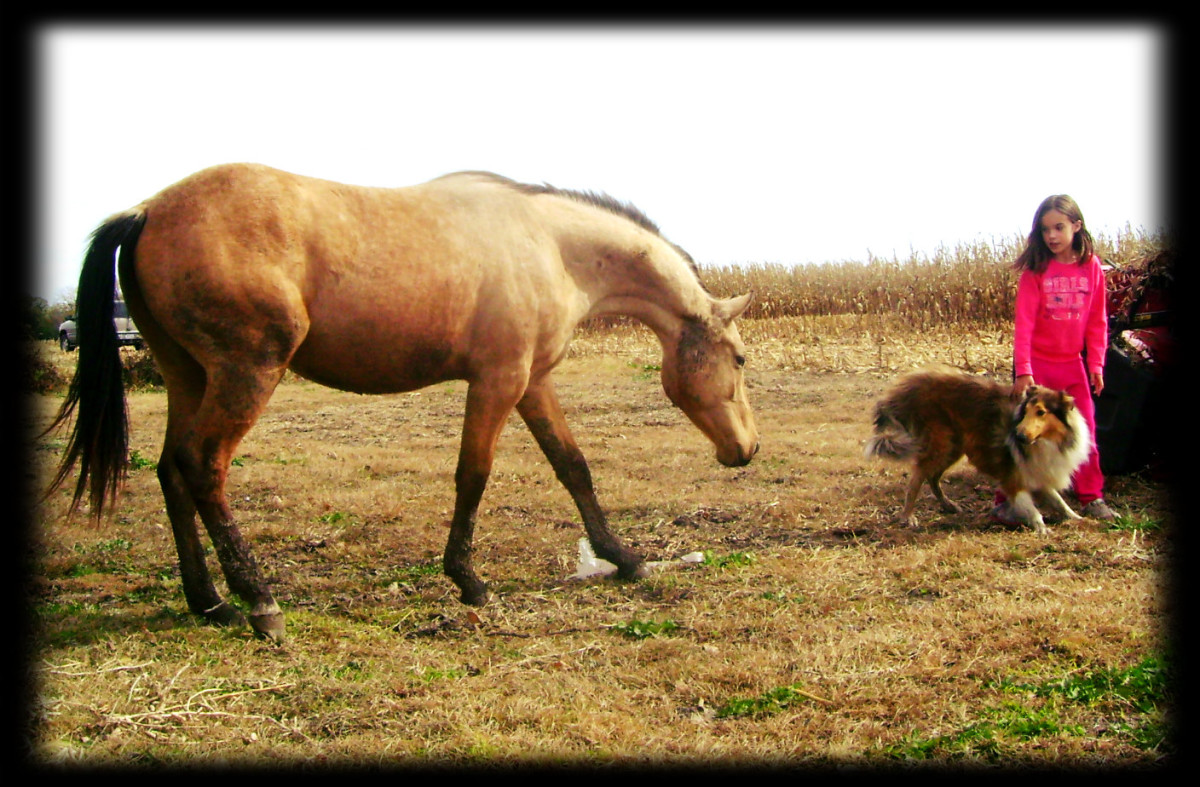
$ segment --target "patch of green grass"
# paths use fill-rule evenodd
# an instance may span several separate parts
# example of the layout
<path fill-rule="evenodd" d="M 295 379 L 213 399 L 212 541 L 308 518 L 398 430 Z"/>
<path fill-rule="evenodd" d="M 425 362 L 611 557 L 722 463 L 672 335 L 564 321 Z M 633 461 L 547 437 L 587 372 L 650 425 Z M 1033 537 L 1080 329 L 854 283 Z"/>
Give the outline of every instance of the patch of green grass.
<path fill-rule="evenodd" d="M 327 676 L 336 680 L 343 681 L 362 681 L 366 679 L 368 675 L 366 667 L 363 663 L 356 660 L 350 660 L 344 664 L 332 667 L 328 666 L 321 667 L 321 671 Z"/>
<path fill-rule="evenodd" d="M 132 548 L 133 544 L 130 540 L 118 537 L 116 538 L 100 542 L 92 549 L 101 554 L 109 554 L 117 552 L 124 552 L 128 551 Z"/>
<path fill-rule="evenodd" d="M 703 565 L 722 569 L 747 567 L 751 565 L 755 562 L 755 558 L 752 553 L 738 551 L 722 556 L 715 556 L 710 550 L 705 550 L 703 554 L 704 556 Z"/>
<path fill-rule="evenodd" d="M 629 362 L 629 366 L 637 371 L 635 375 L 635 379 L 640 380 L 653 380 L 661 371 L 661 366 L 657 364 L 639 364 L 635 362 Z"/>
<path fill-rule="evenodd" d="M 433 576 L 440 576 L 442 572 L 442 564 L 440 558 L 422 563 L 398 567 L 387 573 L 382 580 L 383 584 L 389 585 L 395 583 L 410 583 L 424 577 Z"/>
<path fill-rule="evenodd" d="M 350 523 L 353 519 L 355 515 L 337 511 L 333 511 L 319 516 L 318 520 L 327 525 L 345 525 Z"/>
<path fill-rule="evenodd" d="M 984 722 L 984 726 L 990 724 L 1003 733 L 1022 740 L 1028 740 L 1062 734 L 1075 735 L 1085 735 L 1085 729 L 1080 725 L 1062 723 L 1055 708 L 1031 708 L 1016 702 L 1004 702 L 999 708 L 985 710 L 983 715 L 991 717 L 992 721 Z"/>
<path fill-rule="evenodd" d="M 130 452 L 129 461 L 129 467 L 134 470 L 147 469 L 155 469 L 157 466 L 157 462 L 142 456 L 139 451 L 135 449 Z"/>
<path fill-rule="evenodd" d="M 126 538 L 118 537 L 88 545 L 77 543 L 73 544 L 72 551 L 85 557 L 77 562 L 69 562 L 59 570 L 48 569 L 47 573 L 51 576 L 55 575 L 72 578 L 79 578 L 95 574 L 122 573 L 129 572 L 132 568 L 126 554 L 133 548 L 133 542 Z"/>
<path fill-rule="evenodd" d="M 174 597 L 174 593 L 173 589 L 162 585 L 143 585 L 123 594 L 122 598 L 135 603 L 156 603 L 165 599 Z"/>
<path fill-rule="evenodd" d="M 109 554 L 131 550 L 133 543 L 129 539 L 118 537 L 88 545 L 77 543 L 73 544 L 72 549 L 75 553 L 84 554 L 92 553 Z"/>
<path fill-rule="evenodd" d="M 1061 735 L 1082 737 L 1090 734 L 1083 724 L 1065 722 L 1063 717 L 1073 705 L 1080 704 L 1114 713 L 1131 712 L 1141 715 L 1144 723 L 1134 724 L 1122 719 L 1101 725 L 1101 735 L 1119 736 L 1140 750 L 1161 749 L 1168 737 L 1160 706 L 1169 700 L 1168 680 L 1170 671 L 1161 658 L 1152 656 L 1126 669 L 1092 669 L 1058 679 L 1031 684 L 1019 683 L 1007 678 L 989 686 L 1005 694 L 1019 694 L 1046 701 L 1037 708 L 1012 699 L 1002 701 L 999 707 L 983 709 L 981 720 L 950 733 L 929 737 L 914 731 L 900 742 L 883 748 L 885 756 L 906 760 L 938 758 L 955 759 L 974 756 L 993 761 L 1005 756 L 1020 742 Z"/>
<path fill-rule="evenodd" d="M 901 760 L 925 760 L 943 757 L 960 758 L 968 754 L 974 754 L 988 760 L 996 760 L 1001 756 L 1002 746 L 996 735 L 996 731 L 993 725 L 972 725 L 954 734 L 926 737 L 915 730 L 898 743 L 885 746 L 882 753 L 889 758 Z"/>
<path fill-rule="evenodd" d="M 797 603 L 805 603 L 809 600 L 803 595 L 789 595 L 787 592 L 765 591 L 760 596 L 765 600 L 771 601 L 783 604 L 788 603 L 794 604 Z"/>
<path fill-rule="evenodd" d="M 35 610 L 39 617 L 44 619 L 82 614 L 97 614 L 100 610 L 99 606 L 93 602 L 75 601 L 63 603 L 50 603 L 38 605 Z"/>
<path fill-rule="evenodd" d="M 1160 520 L 1153 518 L 1135 514 L 1120 514 L 1108 523 L 1108 529 L 1117 531 L 1150 533 L 1163 531 L 1164 527 Z"/>
<path fill-rule="evenodd" d="M 441 680 L 455 680 L 467 677 L 470 674 L 465 670 L 453 668 L 444 669 L 432 668 L 425 667 L 414 670 L 423 682 L 430 683 Z"/>
<path fill-rule="evenodd" d="M 985 709 L 983 714 L 986 718 L 954 732 L 926 738 L 915 730 L 899 743 L 885 747 L 884 753 L 891 758 L 905 760 L 921 760 L 938 758 L 955 759 L 978 757 L 988 761 L 997 761 L 1007 756 L 1020 742 L 1059 735 L 1084 735 L 1086 731 L 1080 724 L 1063 724 L 1054 708 L 1029 708 L 1019 703 L 1009 701 L 997 708 Z"/>
<path fill-rule="evenodd" d="M 716 709 L 716 718 L 743 718 L 747 717 L 758 718 L 774 714 L 811 699 L 798 685 L 794 684 L 773 689 L 757 697 L 749 698 L 732 698 Z"/>
<path fill-rule="evenodd" d="M 1068 700 L 1089 705 L 1112 705 L 1121 706 L 1140 714 L 1155 713 L 1169 698 L 1170 667 L 1163 658 L 1152 655 L 1125 669 L 1090 669 L 1058 679 L 1035 684 L 1020 684 L 1007 680 L 996 685 L 1003 691 L 1027 692 L 1041 698 L 1062 697 Z"/>
<path fill-rule="evenodd" d="M 669 634 L 680 628 L 678 624 L 669 620 L 659 622 L 634 620 L 628 623 L 614 624 L 611 629 L 627 637 L 634 639 L 646 639 L 651 637 Z"/>
<path fill-rule="evenodd" d="M 97 568 L 85 563 L 77 563 L 71 565 L 62 572 L 62 576 L 70 578 L 79 578 L 100 572 Z"/>

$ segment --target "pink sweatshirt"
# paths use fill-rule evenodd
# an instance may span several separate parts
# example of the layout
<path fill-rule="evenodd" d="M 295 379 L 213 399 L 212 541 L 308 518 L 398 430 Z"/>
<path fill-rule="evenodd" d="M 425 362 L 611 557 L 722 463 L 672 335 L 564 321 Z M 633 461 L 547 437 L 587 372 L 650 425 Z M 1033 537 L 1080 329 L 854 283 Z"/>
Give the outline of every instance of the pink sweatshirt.
<path fill-rule="evenodd" d="M 1051 361 L 1067 361 L 1079 357 L 1082 350 L 1087 349 L 1088 372 L 1103 372 L 1107 342 L 1107 319 L 1105 281 L 1098 256 L 1094 256 L 1086 263 L 1064 264 L 1052 259 L 1043 273 L 1022 272 L 1019 279 L 1015 306 L 1014 371 L 1017 376 L 1032 375 L 1031 358 Z"/>

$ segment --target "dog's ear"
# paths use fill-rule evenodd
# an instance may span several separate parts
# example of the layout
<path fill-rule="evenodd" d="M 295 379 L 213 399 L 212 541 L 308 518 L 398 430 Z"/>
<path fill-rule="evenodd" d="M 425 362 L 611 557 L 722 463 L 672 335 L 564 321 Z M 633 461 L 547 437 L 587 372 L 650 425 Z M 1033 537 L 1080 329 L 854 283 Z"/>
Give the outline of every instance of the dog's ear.
<path fill-rule="evenodd" d="M 1029 400 L 1036 392 L 1039 387 L 1035 384 L 1031 384 L 1027 386 L 1022 394 L 1018 395 L 1016 386 L 1014 385 L 1010 394 L 1010 400 L 1015 404 L 1023 404 Z"/>
<path fill-rule="evenodd" d="M 1044 395 L 1042 398 L 1052 412 L 1060 419 L 1064 420 L 1072 410 L 1076 409 L 1076 405 L 1074 397 L 1063 391 L 1046 388 L 1042 390 Z"/>

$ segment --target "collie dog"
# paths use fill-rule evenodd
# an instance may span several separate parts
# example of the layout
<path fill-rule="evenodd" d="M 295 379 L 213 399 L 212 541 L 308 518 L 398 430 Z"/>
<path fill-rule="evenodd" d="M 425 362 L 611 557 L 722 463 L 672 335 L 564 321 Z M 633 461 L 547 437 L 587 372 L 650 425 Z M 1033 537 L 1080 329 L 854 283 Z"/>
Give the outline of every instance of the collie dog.
<path fill-rule="evenodd" d="M 926 481 L 944 511 L 956 514 L 960 509 L 944 496 L 939 484 L 943 473 L 965 455 L 977 470 L 997 480 L 1017 516 L 1041 535 L 1049 532 L 1031 494 L 1040 491 L 1066 519 L 1080 519 L 1058 493 L 1069 486 L 1072 474 L 1087 458 L 1091 445 L 1089 430 L 1070 395 L 1033 384 L 1017 399 L 1012 387 L 946 367 L 935 367 L 904 376 L 876 405 L 874 413 L 874 436 L 866 443 L 864 455 L 911 461 L 913 467 L 900 520 L 906 525 L 916 525 L 913 510 L 922 484 Z"/>

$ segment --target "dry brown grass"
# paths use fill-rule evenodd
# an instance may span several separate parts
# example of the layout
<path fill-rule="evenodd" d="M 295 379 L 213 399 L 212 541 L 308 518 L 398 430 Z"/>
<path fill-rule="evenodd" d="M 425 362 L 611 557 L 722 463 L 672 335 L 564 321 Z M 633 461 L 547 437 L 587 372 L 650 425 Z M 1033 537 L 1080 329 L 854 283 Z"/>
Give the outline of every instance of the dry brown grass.
<path fill-rule="evenodd" d="M 241 448 L 231 479 L 232 502 L 288 616 L 288 641 L 277 647 L 240 632 L 203 626 L 186 613 L 162 498 L 150 466 L 134 469 L 113 521 L 101 529 L 65 516 L 65 490 L 37 510 L 37 565 L 30 590 L 36 614 L 36 699 L 31 737 L 35 763 L 237 765 L 754 764 L 886 766 L 923 757 L 935 765 L 1141 766 L 1163 761 L 1166 699 L 1141 708 L 1114 693 L 1087 702 L 1037 688 L 1130 670 L 1166 654 L 1171 515 L 1162 485 L 1140 475 L 1110 478 L 1109 500 L 1130 517 L 1117 529 L 1091 521 L 1054 527 L 1048 539 L 988 523 L 991 484 L 966 467 L 953 472 L 945 487 L 968 513 L 946 516 L 925 499 L 918 529 L 894 526 L 906 470 L 861 458 L 872 402 L 897 372 L 933 359 L 999 374 L 1007 367 L 1009 338 L 1001 327 L 904 334 L 880 316 L 745 320 L 751 390 L 764 446 L 753 464 L 735 471 L 718 466 L 706 441 L 666 399 L 657 380 L 658 347 L 645 329 L 583 332 L 558 376 L 562 398 L 616 532 L 654 561 L 703 549 L 709 561 L 662 571 L 639 583 L 572 579 L 581 529 L 577 514 L 518 418 L 505 433 L 477 527 L 477 566 L 494 593 L 486 608 L 464 608 L 438 566 L 447 533 L 464 385 L 447 383 L 405 396 L 369 397 L 338 393 L 289 377 Z M 157 457 L 165 418 L 165 395 L 152 390 L 131 393 L 132 447 L 140 463 Z M 64 443 L 57 435 L 33 442 L 31 473 L 45 480 Z M 47 423 L 58 399 L 34 396 L 31 429 Z"/>

